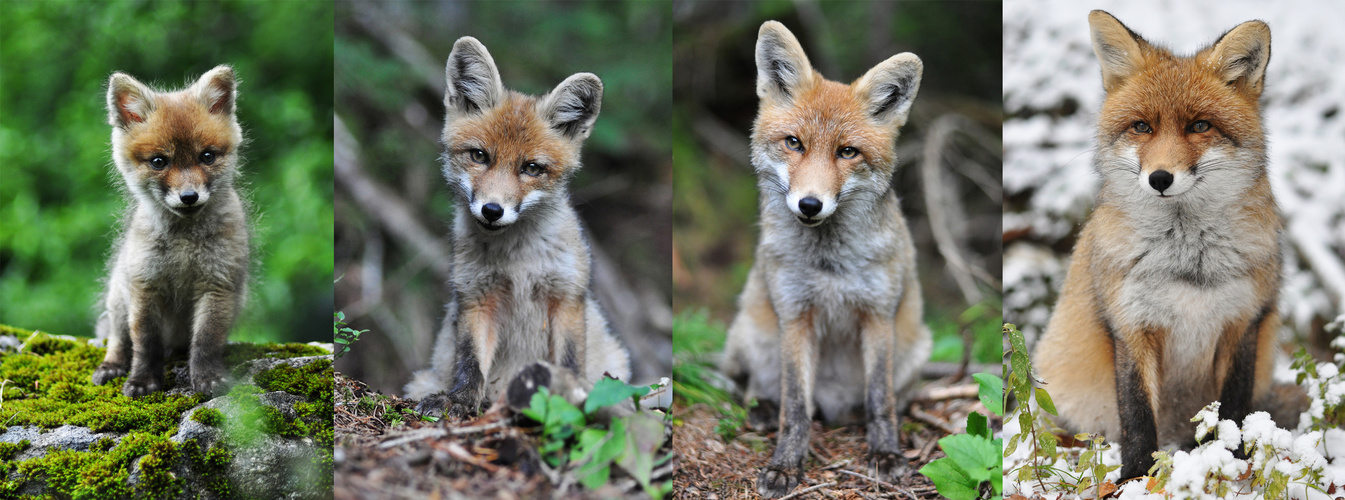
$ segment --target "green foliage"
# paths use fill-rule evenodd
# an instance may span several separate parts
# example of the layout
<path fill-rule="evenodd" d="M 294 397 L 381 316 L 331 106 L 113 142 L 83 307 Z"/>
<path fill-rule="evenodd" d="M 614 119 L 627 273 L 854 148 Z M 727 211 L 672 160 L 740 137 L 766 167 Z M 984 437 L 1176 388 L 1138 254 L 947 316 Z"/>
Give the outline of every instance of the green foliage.
<path fill-rule="evenodd" d="M 586 488 L 597 489 L 609 481 L 612 467 L 617 466 L 628 473 L 651 497 L 662 498 L 671 488 L 671 482 L 652 483 L 652 470 L 670 458 L 672 454 L 659 458 L 657 452 L 664 442 L 663 420 L 645 412 L 615 418 L 606 426 L 594 423 L 590 420 L 600 408 L 631 400 L 649 392 L 650 387 L 634 387 L 614 379 L 605 378 L 597 383 L 589 394 L 582 411 L 558 395 L 552 395 L 545 386 L 532 396 L 529 407 L 520 412 L 525 416 L 542 424 L 540 455 L 552 467 L 569 469 Z"/>
<path fill-rule="evenodd" d="M 224 417 L 223 413 L 216 409 L 212 408 L 199 408 L 193 412 L 192 420 L 207 426 L 218 427 L 224 423 Z"/>
<path fill-rule="evenodd" d="M 91 337 L 106 264 L 127 201 L 118 188 L 122 181 L 111 166 L 105 94 L 108 75 L 121 70 L 162 88 L 177 87 L 220 63 L 233 64 L 239 78 L 238 116 L 249 142 L 243 150 L 242 185 L 258 216 L 253 219 L 254 253 L 250 299 L 230 337 L 236 340 L 325 340 L 319 321 L 331 308 L 333 173 L 332 139 L 333 9 L 331 2 L 185 2 L 91 2 L 59 0 L 30 2 L 0 2 L 0 55 L 6 71 L 0 82 L 0 164 L 5 166 L 0 189 L 0 296 L 5 321 Z"/>
<path fill-rule="evenodd" d="M 343 355 L 349 351 L 352 344 L 359 340 L 359 336 L 363 333 L 369 332 L 366 330 L 355 330 L 346 326 L 344 313 L 340 311 L 334 312 L 334 328 L 333 341 L 338 346 L 335 351 L 334 357 L 339 360 Z"/>
<path fill-rule="evenodd" d="M 967 416 L 966 433 L 947 436 L 938 441 L 940 447 L 947 456 L 933 461 L 922 467 L 919 471 L 933 482 L 941 495 L 952 500 L 971 500 L 988 497 L 1000 498 L 1002 491 L 1002 480 L 1001 439 L 994 438 L 986 417 L 980 413 L 972 412 Z M 980 386 L 980 396 L 985 405 L 993 411 L 1002 408 L 1003 392 L 995 392 L 996 387 L 1003 388 L 1003 381 L 991 374 L 975 374 L 975 378 Z M 1002 411 L 994 411 L 998 415 Z"/>
<path fill-rule="evenodd" d="M 993 296 L 962 311 L 951 318 L 939 311 L 931 311 L 926 320 L 933 334 L 934 347 L 930 357 L 931 361 L 957 362 L 962 359 L 967 348 L 963 332 L 969 332 L 972 344 L 970 348 L 971 360 L 978 363 L 993 363 L 1002 359 L 1002 309 L 998 295 Z"/>
<path fill-rule="evenodd" d="M 729 389 L 728 381 L 724 380 L 711 360 L 711 355 L 722 351 L 726 336 L 723 325 L 711 320 L 705 310 L 701 309 L 683 310 L 675 317 L 673 329 L 673 379 L 674 397 L 684 405 L 705 404 L 717 410 L 722 416 L 715 430 L 725 441 L 730 440 L 737 436 L 747 419 L 747 411 L 735 401 Z"/>

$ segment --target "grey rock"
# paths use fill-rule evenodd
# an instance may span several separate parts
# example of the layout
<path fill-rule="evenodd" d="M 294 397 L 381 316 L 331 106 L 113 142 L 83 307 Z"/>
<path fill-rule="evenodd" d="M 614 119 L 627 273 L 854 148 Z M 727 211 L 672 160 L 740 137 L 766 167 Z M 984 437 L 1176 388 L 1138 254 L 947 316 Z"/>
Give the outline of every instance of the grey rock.
<path fill-rule="evenodd" d="M 8 428 L 6 432 L 0 436 L 0 442 L 15 443 L 25 440 L 30 442 L 29 447 L 14 457 L 14 461 L 19 461 L 43 457 L 49 452 L 60 450 L 88 451 L 90 445 L 106 437 L 119 441 L 123 434 L 111 433 L 92 433 L 89 428 L 68 425 L 45 431 L 36 427 L 22 427 L 16 426 Z"/>

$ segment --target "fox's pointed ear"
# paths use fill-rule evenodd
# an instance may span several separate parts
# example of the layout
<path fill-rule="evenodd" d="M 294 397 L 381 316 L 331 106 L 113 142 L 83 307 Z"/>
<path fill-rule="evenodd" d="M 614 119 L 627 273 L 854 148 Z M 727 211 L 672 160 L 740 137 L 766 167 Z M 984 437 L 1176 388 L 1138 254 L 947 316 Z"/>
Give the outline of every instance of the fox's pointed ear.
<path fill-rule="evenodd" d="M 787 102 L 801 89 L 811 84 L 815 73 L 797 38 L 782 24 L 775 21 L 766 21 L 760 28 L 755 50 L 755 55 L 757 70 L 757 96 L 762 99 L 774 99 Z"/>
<path fill-rule="evenodd" d="M 231 115 L 235 113 L 236 89 L 236 79 L 233 69 L 228 65 L 219 65 L 201 76 L 196 83 L 192 85 L 202 103 L 208 108 L 210 113 Z"/>
<path fill-rule="evenodd" d="M 1228 83 L 1253 96 L 1259 97 L 1263 89 L 1265 71 L 1269 61 L 1271 52 L 1271 34 L 1267 23 L 1257 20 L 1242 23 L 1223 35 L 1211 48 L 1207 61 L 1216 65 L 1221 76 Z"/>
<path fill-rule="evenodd" d="M 154 92 L 148 87 L 129 75 L 117 71 L 110 77 L 107 95 L 108 120 L 110 125 L 121 128 L 126 128 L 135 123 L 143 122 L 154 108 Z"/>
<path fill-rule="evenodd" d="M 1150 45 L 1137 34 L 1130 30 L 1112 15 L 1102 10 L 1093 10 L 1089 15 L 1090 35 L 1095 53 L 1098 57 L 1101 68 L 1104 90 L 1109 92 L 1117 88 L 1141 67 L 1143 60 L 1143 50 Z"/>
<path fill-rule="evenodd" d="M 493 107 L 498 104 L 504 93 L 504 88 L 495 63 L 484 45 L 471 36 L 464 36 L 456 41 L 447 61 L 445 105 L 450 112 L 465 113 L 477 113 Z"/>
<path fill-rule="evenodd" d="M 543 112 L 552 127 L 570 139 L 587 138 L 600 111 L 603 88 L 602 82 L 596 75 L 589 73 L 579 73 L 569 77 L 555 88 L 543 101 Z"/>
<path fill-rule="evenodd" d="M 883 123 L 890 124 L 894 127 L 900 127 L 905 124 L 911 106 L 917 94 L 923 70 L 922 62 L 917 55 L 909 53 L 901 53 L 890 58 L 872 68 L 853 84 L 854 92 L 869 103 L 868 111 L 871 117 Z"/>

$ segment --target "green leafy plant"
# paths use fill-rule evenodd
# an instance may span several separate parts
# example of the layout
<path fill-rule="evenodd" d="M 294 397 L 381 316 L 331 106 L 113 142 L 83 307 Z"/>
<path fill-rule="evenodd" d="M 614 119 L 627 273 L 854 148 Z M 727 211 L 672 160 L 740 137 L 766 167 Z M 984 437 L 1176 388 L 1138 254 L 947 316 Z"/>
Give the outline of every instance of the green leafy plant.
<path fill-rule="evenodd" d="M 606 378 L 599 381 L 590 392 L 582 410 L 544 387 L 532 396 L 529 407 L 520 411 L 523 415 L 542 424 L 540 453 L 544 461 L 553 468 L 568 470 L 587 488 L 596 489 L 610 481 L 613 466 L 619 467 L 632 477 L 652 498 L 661 498 L 671 490 L 671 481 L 656 484 L 652 482 L 653 469 L 671 458 L 671 454 L 658 458 L 657 452 L 664 442 L 663 419 L 644 412 L 613 418 L 607 426 L 594 421 L 597 411 L 629 400 L 638 407 L 638 398 L 652 390 L 647 386 L 631 386 L 615 379 Z"/>
<path fill-rule="evenodd" d="M 721 417 L 714 430 L 726 441 L 732 440 L 739 434 L 747 419 L 747 409 L 737 403 L 731 392 L 731 382 L 721 376 L 714 365 L 712 354 L 722 352 L 726 336 L 723 325 L 711 320 L 704 309 L 682 311 L 674 320 L 673 351 L 674 364 L 673 373 L 674 396 L 685 405 L 704 404 L 716 410 Z"/>
<path fill-rule="evenodd" d="M 940 447 L 947 456 L 932 461 L 918 471 L 933 481 L 939 493 L 950 500 L 972 500 L 980 498 L 1000 498 L 1002 493 L 1002 463 L 1000 452 L 1002 439 L 994 438 L 987 417 L 979 413 L 973 412 L 967 416 L 966 433 L 947 436 L 938 441 Z M 980 399 L 987 408 L 997 415 L 1002 415 L 1003 380 L 991 374 L 977 374 L 972 377 L 978 382 Z"/>
<path fill-rule="evenodd" d="M 368 332 L 368 330 L 355 330 L 348 327 L 344 321 L 345 317 L 343 312 L 338 311 L 334 313 L 334 329 L 333 342 L 339 346 L 335 350 L 334 355 L 336 359 L 340 358 L 346 353 L 350 351 L 350 347 L 354 342 L 358 341 L 361 334 Z"/>

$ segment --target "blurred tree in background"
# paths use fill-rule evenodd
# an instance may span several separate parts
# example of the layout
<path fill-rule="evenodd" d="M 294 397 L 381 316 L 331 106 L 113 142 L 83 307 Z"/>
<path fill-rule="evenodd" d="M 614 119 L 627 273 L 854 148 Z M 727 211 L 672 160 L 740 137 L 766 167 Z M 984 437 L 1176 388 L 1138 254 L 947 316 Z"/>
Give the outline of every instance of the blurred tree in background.
<path fill-rule="evenodd" d="M 800 41 L 814 68 L 831 81 L 852 82 L 878 63 L 900 52 L 913 52 L 923 60 L 923 77 L 909 120 L 897 142 L 900 165 L 893 182 L 916 244 L 926 306 L 926 321 L 936 333 L 935 360 L 953 361 L 961 357 L 964 336 L 975 330 L 975 359 L 995 364 L 1000 356 L 1000 295 L 996 278 L 1001 274 L 1000 219 L 1001 35 L 999 2 L 829 2 L 801 1 L 733 2 L 687 1 L 674 3 L 674 191 L 674 311 L 706 309 L 712 319 L 727 325 L 736 310 L 735 299 L 742 289 L 757 243 L 758 192 L 749 157 L 749 135 L 757 109 L 754 50 L 759 27 L 766 20 L 782 21 Z M 962 258 L 980 271 L 974 281 L 964 269 L 960 286 L 935 238 L 931 216 L 942 216 Z M 931 207 L 927 190 L 943 193 L 941 206 Z M 936 174 L 925 180 L 921 167 L 931 169 Z M 941 158 L 922 165 L 932 151 Z"/>
<path fill-rule="evenodd" d="M 670 371 L 671 314 L 666 291 L 670 289 L 671 217 L 671 32 L 667 2 L 356 2 L 336 3 L 336 177 L 338 196 L 335 219 L 336 303 L 354 328 L 371 330 L 338 363 L 339 370 L 378 389 L 399 394 L 411 371 L 425 367 L 448 300 L 448 256 L 452 203 L 440 169 L 445 63 L 456 39 L 473 35 L 489 49 L 506 87 L 533 95 L 544 94 L 573 73 L 592 72 L 604 82 L 601 112 L 582 152 L 583 167 L 570 184 L 571 199 L 586 225 L 595 260 L 595 289 L 615 330 L 631 349 L 635 382 L 655 382 Z"/>
<path fill-rule="evenodd" d="M 253 219 L 254 264 L 249 302 L 229 338 L 236 340 L 326 340 L 332 301 L 332 4 L 328 2 L 160 2 L 6 1 L 0 5 L 0 194 L 0 322 L 62 334 L 92 335 L 107 260 L 126 201 L 118 188 L 122 182 L 111 161 L 105 95 L 108 76 L 120 70 L 158 88 L 175 90 L 220 63 L 232 64 L 240 80 L 237 114 L 249 143 L 243 148 L 241 183 L 256 215 Z"/>

